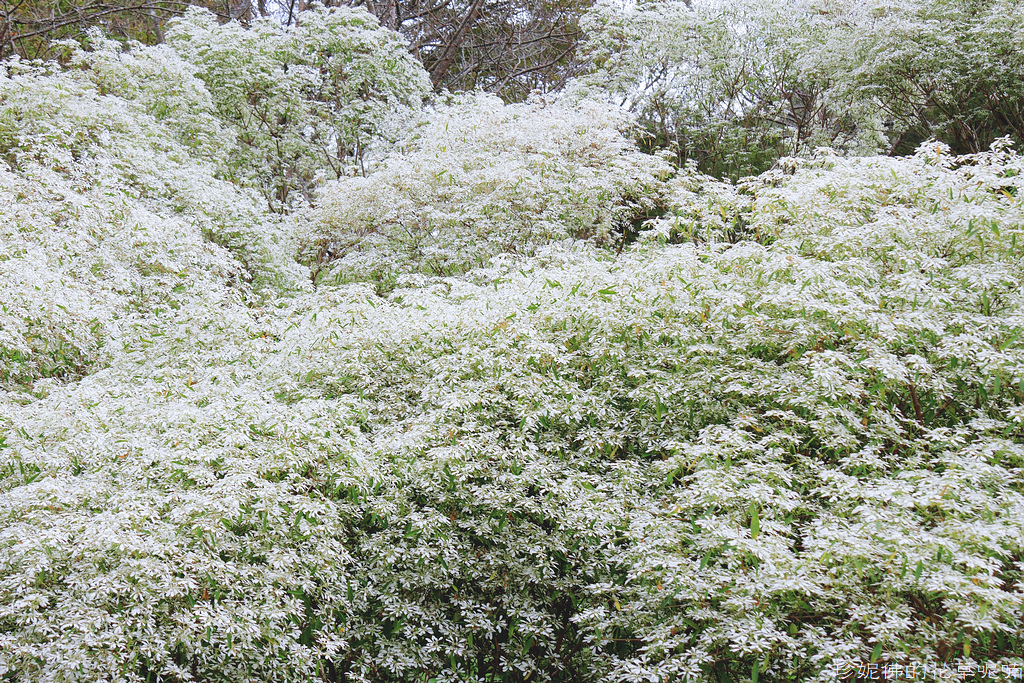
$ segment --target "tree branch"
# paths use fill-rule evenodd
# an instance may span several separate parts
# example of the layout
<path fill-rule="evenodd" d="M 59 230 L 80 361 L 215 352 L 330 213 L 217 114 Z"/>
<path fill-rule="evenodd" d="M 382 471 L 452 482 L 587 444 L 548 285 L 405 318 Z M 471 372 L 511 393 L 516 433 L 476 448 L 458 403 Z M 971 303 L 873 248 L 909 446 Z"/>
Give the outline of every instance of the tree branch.
<path fill-rule="evenodd" d="M 431 84 L 436 87 L 441 79 L 451 66 L 455 59 L 456 52 L 464 41 L 469 29 L 475 21 L 483 4 L 483 0 L 473 0 L 471 7 L 458 27 L 456 32 L 448 43 L 440 59 L 430 69 Z"/>

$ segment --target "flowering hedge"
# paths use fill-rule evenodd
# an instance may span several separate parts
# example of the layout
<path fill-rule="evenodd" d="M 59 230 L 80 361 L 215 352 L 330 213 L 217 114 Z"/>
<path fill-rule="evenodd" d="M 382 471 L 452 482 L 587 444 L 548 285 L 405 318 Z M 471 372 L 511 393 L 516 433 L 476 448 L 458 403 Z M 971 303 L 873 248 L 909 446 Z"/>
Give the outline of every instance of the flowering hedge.
<path fill-rule="evenodd" d="M 74 70 L 10 63 L 0 85 L 0 230 L 0 363 L 0 677 L 22 681 L 478 680 L 482 681 L 833 680 L 856 665 L 946 665 L 1009 678 L 1021 668 L 1024 519 L 1024 312 L 1021 297 L 1024 159 L 1002 142 L 985 154 L 955 157 L 934 143 L 905 158 L 842 158 L 825 153 L 732 186 L 684 170 L 669 180 L 588 103 L 508 106 L 484 99 L 445 110 L 365 179 L 328 187 L 318 212 L 283 220 L 247 191 L 218 177 L 214 159 L 182 140 L 187 118 L 162 114 L 144 97 L 102 85 L 117 63 L 111 51 Z M 466 218 L 439 222 L 432 241 L 464 259 L 448 273 L 385 239 L 404 216 L 432 210 L 413 186 L 450 175 L 436 209 Z M 502 121 L 539 222 L 486 212 L 513 206 L 506 174 L 465 122 L 471 116 Z M 373 220 L 372 239 L 330 259 L 314 287 L 296 257 L 320 232 L 336 239 Z M 668 207 L 630 246 L 609 238 L 616 222 Z M 562 138 L 535 147 L 547 131 L 582 130 L 583 151 Z M 380 249 L 397 255 L 387 288 L 377 278 Z M 479 226 L 486 248 L 466 256 L 467 234 Z M 570 190 L 590 199 L 574 207 Z"/>

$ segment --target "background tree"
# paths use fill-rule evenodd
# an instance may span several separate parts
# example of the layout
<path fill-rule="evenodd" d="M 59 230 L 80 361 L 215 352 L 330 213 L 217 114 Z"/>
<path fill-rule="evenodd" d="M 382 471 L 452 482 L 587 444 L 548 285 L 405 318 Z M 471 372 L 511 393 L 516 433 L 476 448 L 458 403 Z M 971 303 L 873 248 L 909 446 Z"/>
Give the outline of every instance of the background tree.
<path fill-rule="evenodd" d="M 560 89 L 569 78 L 581 72 L 575 51 L 581 36 L 580 18 L 591 5 L 593 0 L 454 0 L 353 0 L 344 4 L 363 7 L 376 16 L 384 26 L 398 30 L 410 40 L 410 50 L 425 64 L 435 88 L 456 91 L 481 88 L 497 94 L 507 101 L 522 101 L 533 91 L 547 92 Z"/>
<path fill-rule="evenodd" d="M 779 156 L 799 154 L 822 145 L 851 150 L 875 147 L 845 112 L 829 105 L 822 97 L 823 83 L 803 75 L 798 59 L 812 35 L 808 23 L 787 4 L 743 0 L 729 3 L 671 0 L 659 0 L 626 7 L 616 2 L 603 2 L 593 8 L 583 21 L 587 34 L 582 50 L 582 61 L 589 65 L 589 72 L 574 87 L 589 95 L 601 94 L 636 112 L 648 132 L 648 146 L 671 149 L 680 165 L 692 159 L 701 170 L 718 177 L 736 178 L 768 169 Z"/>
<path fill-rule="evenodd" d="M 370 15 L 349 8 L 318 8 L 298 14 L 297 21 L 286 27 L 273 18 L 257 18 L 247 30 L 236 22 L 221 25 L 213 13 L 193 8 L 167 32 L 170 45 L 196 65 L 213 98 L 217 112 L 237 134 L 237 144 L 223 173 L 240 184 L 261 189 L 273 209 L 284 210 L 298 201 L 308 200 L 319 181 L 365 170 L 366 155 L 380 141 L 397 139 L 409 112 L 420 106 L 429 86 L 426 75 L 396 33 L 380 28 Z"/>
<path fill-rule="evenodd" d="M 1024 3 L 1019 0 L 912 0 L 901 2 L 810 2 L 804 10 L 818 38 L 805 44 L 800 60 L 803 72 L 827 87 L 827 96 L 837 108 L 873 108 L 881 113 L 889 140 L 888 153 L 907 154 L 928 138 L 940 139 L 960 154 L 986 151 L 997 138 L 1009 135 L 1019 143 L 1024 141 L 1024 52 L 1019 47 L 1024 30 Z"/>
<path fill-rule="evenodd" d="M 590 94 L 599 92 L 636 112 L 649 131 L 649 145 L 672 149 L 680 164 L 693 159 L 704 172 L 733 179 L 765 170 L 781 156 L 809 154 L 819 145 L 854 154 L 910 154 L 929 137 L 942 140 L 956 153 L 980 153 L 1002 136 L 1024 141 L 1024 53 L 1018 47 L 1024 28 L 1024 3 L 1018 0 L 984 3 L 971 0 L 907 0 L 900 2 L 873 2 L 798 0 L 783 3 L 743 0 L 729 2 L 654 0 L 628 7 L 605 1 L 591 9 L 582 22 L 587 34 L 581 53 L 590 70 L 577 87 Z"/>
<path fill-rule="evenodd" d="M 482 88 L 498 94 L 507 101 L 522 101 L 533 91 L 548 92 L 560 89 L 570 77 L 581 73 L 575 50 L 581 35 L 579 20 L 593 0 L 372 0 L 325 0 L 324 6 L 361 7 L 376 17 L 383 27 L 396 30 L 408 39 L 410 51 L 426 66 L 434 88 L 456 91 Z M 304 0 L 65 0 L 47 4 L 36 0 L 1 0 L 0 5 L 0 59 L 15 54 L 25 58 L 46 58 L 54 56 L 49 46 L 54 40 L 82 38 L 90 27 L 100 27 L 111 37 L 151 44 L 163 42 L 167 21 L 195 5 L 210 10 L 221 24 L 235 20 L 245 27 L 262 18 L 270 18 L 290 28 L 300 22 L 300 14 L 318 4 Z"/>
<path fill-rule="evenodd" d="M 37 0 L 1 0 L 0 5 L 0 59 L 15 55 L 29 59 L 54 57 L 50 46 L 55 40 L 83 38 L 90 28 L 100 28 L 111 37 L 124 40 L 135 40 L 145 44 L 163 43 L 165 24 L 169 19 L 180 15 L 191 6 L 202 6 L 215 13 L 223 23 L 233 19 L 245 22 L 270 13 L 265 0 L 260 0 L 254 5 L 251 0 L 59 0 L 52 2 Z"/>

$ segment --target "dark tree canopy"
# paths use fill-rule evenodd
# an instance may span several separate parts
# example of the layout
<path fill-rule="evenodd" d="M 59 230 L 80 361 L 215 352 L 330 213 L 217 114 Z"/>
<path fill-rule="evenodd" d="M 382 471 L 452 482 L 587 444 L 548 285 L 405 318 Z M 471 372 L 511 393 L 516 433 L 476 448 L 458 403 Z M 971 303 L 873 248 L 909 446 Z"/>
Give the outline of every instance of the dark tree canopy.
<path fill-rule="evenodd" d="M 592 0 L 404 0 L 328 0 L 323 4 L 359 6 L 376 16 L 382 26 L 398 31 L 409 40 L 411 52 L 425 64 L 435 88 L 456 91 L 483 88 L 511 101 L 523 100 L 532 91 L 547 92 L 560 89 L 570 77 L 580 73 L 575 50 L 581 36 L 579 22 Z M 14 54 L 27 59 L 53 57 L 50 46 L 54 40 L 77 38 L 92 26 L 102 27 L 110 36 L 150 44 L 163 42 L 165 23 L 191 6 L 203 6 L 215 13 L 222 22 L 234 20 L 246 25 L 258 17 L 276 17 L 288 26 L 298 20 L 299 13 L 313 5 L 306 0 L 60 0 L 54 4 L 37 0 L 2 0 L 0 11 L 0 59 Z"/>
<path fill-rule="evenodd" d="M 480 88 L 496 93 L 510 101 L 522 100 L 532 91 L 546 92 L 560 89 L 570 77 L 580 73 L 580 66 L 576 59 L 576 48 L 581 35 L 579 22 L 592 1 L 548 0 L 353 0 L 350 5 L 363 7 L 377 17 L 382 25 L 400 32 L 410 40 L 410 48 L 428 70 L 435 88 L 456 91 Z"/>
<path fill-rule="evenodd" d="M 28 59 L 44 59 L 52 57 L 51 45 L 58 40 L 80 38 L 90 27 L 102 27 L 111 37 L 136 40 L 146 44 L 163 42 L 164 23 L 170 18 L 182 14 L 189 6 L 200 5 L 208 8 L 224 20 L 248 18 L 254 11 L 247 0 L 236 2 L 191 2 L 186 0 L 59 0 L 52 2 L 42 0 L 0 0 L 0 59 L 15 55 Z"/>

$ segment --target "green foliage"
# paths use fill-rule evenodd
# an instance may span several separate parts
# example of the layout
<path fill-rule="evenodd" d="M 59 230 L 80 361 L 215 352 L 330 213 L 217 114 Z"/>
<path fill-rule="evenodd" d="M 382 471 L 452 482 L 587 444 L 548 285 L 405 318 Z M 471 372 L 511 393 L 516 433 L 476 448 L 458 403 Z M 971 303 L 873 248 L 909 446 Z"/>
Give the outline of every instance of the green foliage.
<path fill-rule="evenodd" d="M 242 158 L 207 143 L 218 127 L 243 135 L 174 50 L 136 46 L 124 53 L 94 37 L 91 52 L 69 52 L 69 68 L 9 62 L 0 83 L 0 664 L 0 677 L 18 681 L 595 681 L 834 681 L 862 666 L 974 670 L 975 678 L 1012 679 L 1024 666 L 1024 488 L 1024 202 L 1024 160 L 1004 138 L 985 153 L 959 156 L 933 140 L 908 157 L 845 158 L 826 150 L 733 185 L 687 170 L 670 178 L 661 159 L 638 152 L 623 133 L 629 123 L 613 108 L 570 98 L 508 106 L 482 95 L 439 106 L 367 176 L 329 182 L 313 210 L 281 218 L 252 190 L 218 175 Z M 322 268 L 311 287 L 294 257 L 301 243 Z"/>

